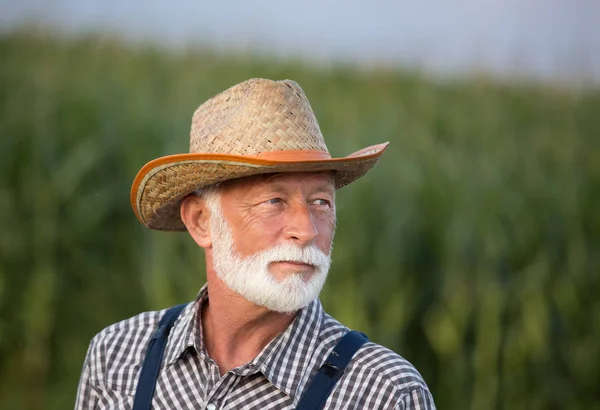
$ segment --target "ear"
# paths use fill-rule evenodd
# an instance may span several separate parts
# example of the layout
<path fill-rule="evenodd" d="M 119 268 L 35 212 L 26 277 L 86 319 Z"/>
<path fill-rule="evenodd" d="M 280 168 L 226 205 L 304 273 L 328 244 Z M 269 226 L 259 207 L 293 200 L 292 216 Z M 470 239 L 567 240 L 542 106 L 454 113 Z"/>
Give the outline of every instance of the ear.
<path fill-rule="evenodd" d="M 201 247 L 206 249 L 212 247 L 212 239 L 210 233 L 210 213 L 203 198 L 195 195 L 189 195 L 183 199 L 180 209 L 180 216 L 189 233 L 197 244 Z"/>

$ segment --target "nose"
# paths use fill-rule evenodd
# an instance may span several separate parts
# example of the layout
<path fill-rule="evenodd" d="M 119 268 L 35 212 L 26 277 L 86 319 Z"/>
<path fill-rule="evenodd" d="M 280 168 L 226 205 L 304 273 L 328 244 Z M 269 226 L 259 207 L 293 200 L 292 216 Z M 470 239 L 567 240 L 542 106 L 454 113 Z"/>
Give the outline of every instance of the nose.
<path fill-rule="evenodd" d="M 289 208 L 289 213 L 286 219 L 285 233 L 286 239 L 294 242 L 298 245 L 302 247 L 312 244 L 318 236 L 318 231 L 311 211 L 307 204 L 298 204 Z"/>

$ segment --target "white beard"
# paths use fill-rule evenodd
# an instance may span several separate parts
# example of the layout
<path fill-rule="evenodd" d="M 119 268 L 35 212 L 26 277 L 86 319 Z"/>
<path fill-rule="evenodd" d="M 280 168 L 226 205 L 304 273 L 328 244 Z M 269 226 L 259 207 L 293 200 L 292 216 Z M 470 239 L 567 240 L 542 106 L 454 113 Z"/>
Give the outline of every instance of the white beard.
<path fill-rule="evenodd" d="M 325 282 L 331 263 L 331 258 L 320 250 L 315 244 L 302 248 L 290 243 L 284 243 L 246 257 L 241 257 L 236 250 L 231 229 L 228 223 L 222 216 L 219 209 L 211 209 L 210 226 L 211 230 L 214 268 L 219 278 L 231 289 L 253 303 L 265 307 L 270 310 L 282 313 L 291 313 L 303 308 L 317 298 Z M 303 279 L 302 274 L 292 272 L 279 282 L 269 270 L 269 264 L 277 261 L 291 261 L 309 264 L 314 267 L 314 271 L 308 279 Z"/>

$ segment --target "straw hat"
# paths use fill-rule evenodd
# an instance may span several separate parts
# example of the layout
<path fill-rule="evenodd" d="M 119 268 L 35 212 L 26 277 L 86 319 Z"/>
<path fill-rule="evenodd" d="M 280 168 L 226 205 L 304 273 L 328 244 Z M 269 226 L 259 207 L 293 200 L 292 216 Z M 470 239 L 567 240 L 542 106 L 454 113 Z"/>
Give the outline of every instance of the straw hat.
<path fill-rule="evenodd" d="M 133 183 L 130 199 L 135 214 L 144 225 L 152 229 L 171 231 L 182 231 L 187 230 L 180 218 L 180 203 L 185 196 L 198 189 L 214 183 L 251 175 L 283 172 L 334 171 L 335 188 L 343 187 L 364 175 L 376 164 L 388 143 L 370 146 L 343 158 L 331 158 L 309 102 L 300 86 L 291 80 L 277 81 L 262 79 L 252 79 L 234 86 L 210 99 L 200 106 L 193 115 L 190 137 L 190 152 L 158 158 L 146 164 L 138 173 Z"/>

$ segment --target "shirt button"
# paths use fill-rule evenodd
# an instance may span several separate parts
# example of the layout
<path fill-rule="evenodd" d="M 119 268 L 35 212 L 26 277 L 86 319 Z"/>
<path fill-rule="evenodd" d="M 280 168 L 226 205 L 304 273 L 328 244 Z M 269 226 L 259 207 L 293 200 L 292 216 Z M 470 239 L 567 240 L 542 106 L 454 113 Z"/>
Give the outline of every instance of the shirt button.
<path fill-rule="evenodd" d="M 216 410 L 216 405 L 213 403 L 209 403 L 206 408 L 206 410 Z"/>

